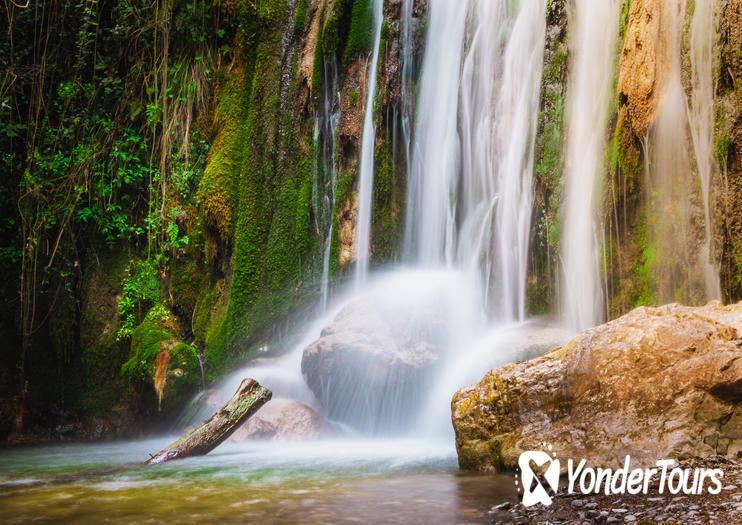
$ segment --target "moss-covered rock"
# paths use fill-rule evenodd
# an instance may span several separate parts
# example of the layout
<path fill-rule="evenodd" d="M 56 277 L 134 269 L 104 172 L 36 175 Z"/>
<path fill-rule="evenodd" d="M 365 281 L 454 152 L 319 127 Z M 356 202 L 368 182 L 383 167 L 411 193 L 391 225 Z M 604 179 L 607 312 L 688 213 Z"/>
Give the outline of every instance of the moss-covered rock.
<path fill-rule="evenodd" d="M 256 4 L 256 12 L 238 12 L 236 22 L 246 31 L 251 28 L 251 55 L 236 54 L 225 85 L 234 87 L 217 93 L 220 108 L 230 109 L 218 113 L 223 122 L 222 135 L 232 139 L 216 142 L 210 151 L 210 160 L 200 189 L 207 226 L 219 232 L 226 248 L 220 252 L 206 245 L 207 260 L 213 253 L 222 260 L 222 275 L 213 276 L 225 283 L 201 295 L 196 303 L 193 328 L 197 341 L 203 343 L 209 377 L 214 379 L 239 361 L 248 357 L 257 343 L 274 335 L 278 322 L 306 299 L 311 288 L 300 285 L 317 279 L 320 254 L 315 222 L 317 211 L 312 209 L 312 123 L 306 117 L 308 100 L 298 95 L 302 92 L 300 59 L 306 52 L 299 53 L 301 35 L 294 29 L 296 10 L 307 8 L 282 0 L 264 0 Z M 208 304 L 220 306 L 214 313 L 209 311 Z M 233 72 L 244 71 L 244 79 Z M 312 12 L 312 25 L 317 14 Z"/>
<path fill-rule="evenodd" d="M 121 366 L 121 374 L 132 384 L 146 384 L 151 386 L 157 397 L 157 409 L 169 412 L 182 405 L 201 383 L 198 357 L 195 348 L 178 340 L 174 333 L 176 328 L 174 319 L 170 316 L 159 318 L 149 315 L 134 331 L 131 338 L 131 347 L 129 360 Z"/>

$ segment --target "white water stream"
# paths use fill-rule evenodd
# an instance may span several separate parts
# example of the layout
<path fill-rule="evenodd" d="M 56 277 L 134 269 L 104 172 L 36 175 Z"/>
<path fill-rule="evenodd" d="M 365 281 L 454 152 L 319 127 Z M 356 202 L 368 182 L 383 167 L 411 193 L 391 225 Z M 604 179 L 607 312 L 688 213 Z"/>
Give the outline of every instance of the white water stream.
<path fill-rule="evenodd" d="M 656 298 L 661 303 L 677 301 L 689 304 L 701 304 L 721 297 L 718 269 L 712 259 L 711 242 L 710 181 L 716 166 L 713 157 L 713 74 L 714 2 L 703 0 L 688 5 L 682 0 L 674 0 L 663 5 L 662 22 L 666 32 L 657 41 L 658 47 L 667 46 L 662 51 L 667 58 L 659 72 L 658 83 L 662 90 L 655 120 L 648 133 L 649 162 L 646 167 L 649 206 L 653 214 L 650 226 L 650 241 L 657 254 L 652 274 L 656 281 Z M 689 29 L 690 35 L 689 56 L 691 69 L 690 96 L 686 96 L 682 78 L 681 53 L 686 9 L 693 6 Z"/>
<path fill-rule="evenodd" d="M 712 0 L 695 0 L 691 26 L 690 58 L 692 74 L 691 83 L 691 102 L 689 108 L 689 120 L 701 189 L 701 196 L 704 215 L 704 242 L 699 255 L 704 278 L 707 299 L 721 299 L 721 291 L 718 265 L 714 262 L 711 252 L 712 225 L 710 185 L 715 166 L 714 151 L 714 83 L 712 69 L 714 59 L 713 52 L 715 33 L 715 18 L 714 7 L 717 3 Z"/>
<path fill-rule="evenodd" d="M 374 170 L 375 136 L 374 109 L 377 86 L 378 59 L 380 50 L 381 30 L 383 23 L 383 0 L 373 0 L 373 16 L 374 40 L 371 60 L 368 67 L 366 86 L 366 97 L 361 149 L 358 198 L 358 205 L 355 246 L 356 267 L 355 272 L 355 280 L 357 285 L 362 284 L 367 278 L 370 253 L 370 243 Z"/>
<path fill-rule="evenodd" d="M 600 194 L 600 184 L 605 147 L 605 135 L 612 84 L 613 64 L 621 3 L 617 0 L 576 0 L 575 15 L 570 32 L 571 71 L 568 87 L 567 123 L 568 127 L 565 168 L 565 194 L 563 235 L 562 239 L 563 279 L 561 283 L 563 316 L 569 329 L 579 330 L 599 324 L 603 316 L 603 294 L 599 275 L 598 231 L 595 217 L 596 199 Z"/>
<path fill-rule="evenodd" d="M 412 155 L 412 170 L 408 178 L 409 212 L 405 240 L 413 264 L 424 267 L 442 267 L 464 271 L 480 291 L 481 315 L 504 321 L 523 320 L 525 313 L 525 280 L 533 192 L 532 183 L 533 147 L 536 131 L 545 29 L 544 2 L 453 2 L 435 0 L 430 2 L 428 41 L 423 65 Z"/>

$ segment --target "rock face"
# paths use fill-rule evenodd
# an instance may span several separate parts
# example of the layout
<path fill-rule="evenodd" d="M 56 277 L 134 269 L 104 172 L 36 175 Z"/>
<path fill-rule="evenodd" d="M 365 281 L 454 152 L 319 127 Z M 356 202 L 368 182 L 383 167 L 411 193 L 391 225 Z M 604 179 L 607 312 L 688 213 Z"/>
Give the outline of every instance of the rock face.
<path fill-rule="evenodd" d="M 632 3 L 619 66 L 618 94 L 628 111 L 634 133 L 640 137 L 644 135 L 654 119 L 661 87 L 660 82 L 666 76 L 664 72 L 668 67 L 669 59 L 668 55 L 672 48 L 670 31 L 669 10 L 663 3 L 657 0 L 638 0 Z"/>
<path fill-rule="evenodd" d="M 257 439 L 291 441 L 319 439 L 336 433 L 336 429 L 326 422 L 321 415 L 309 407 L 297 401 L 285 399 L 275 399 L 263 407 L 234 433 L 230 439 L 231 442 L 240 442 Z"/>
<path fill-rule="evenodd" d="M 402 315 L 380 311 L 372 301 L 360 300 L 346 306 L 322 332 L 321 337 L 304 350 L 301 367 L 308 385 L 325 409 L 330 419 L 350 424 L 363 431 L 372 431 L 383 428 L 399 428 L 409 419 L 405 407 L 417 406 L 416 400 L 424 394 L 426 382 L 439 356 L 433 333 L 419 329 L 426 326 L 435 328 L 436 322 L 426 315 L 432 312 Z"/>
<path fill-rule="evenodd" d="M 456 393 L 452 401 L 452 417 L 460 466 L 464 469 L 483 470 L 515 469 L 521 451 L 537 448 L 542 441 L 551 444 L 559 457 L 584 459 L 595 465 L 616 465 L 629 453 L 636 462 L 652 463 L 661 458 L 738 454 L 742 449 L 742 304 L 726 306 L 714 301 L 703 307 L 687 307 L 676 304 L 655 308 L 640 307 L 609 323 L 584 331 L 567 344 L 531 361 L 511 364 L 489 372 L 479 383 L 465 387 Z"/>

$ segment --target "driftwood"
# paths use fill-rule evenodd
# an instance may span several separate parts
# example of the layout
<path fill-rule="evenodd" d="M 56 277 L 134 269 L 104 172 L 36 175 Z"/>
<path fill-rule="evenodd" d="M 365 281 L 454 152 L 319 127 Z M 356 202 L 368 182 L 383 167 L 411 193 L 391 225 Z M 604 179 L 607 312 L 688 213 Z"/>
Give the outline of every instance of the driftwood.
<path fill-rule="evenodd" d="M 146 464 L 150 465 L 157 464 L 176 459 L 207 454 L 230 437 L 233 432 L 250 417 L 272 397 L 271 391 L 260 385 L 257 381 L 248 378 L 243 380 L 233 397 L 212 416 L 197 428 L 185 436 L 179 439 L 149 459 Z"/>

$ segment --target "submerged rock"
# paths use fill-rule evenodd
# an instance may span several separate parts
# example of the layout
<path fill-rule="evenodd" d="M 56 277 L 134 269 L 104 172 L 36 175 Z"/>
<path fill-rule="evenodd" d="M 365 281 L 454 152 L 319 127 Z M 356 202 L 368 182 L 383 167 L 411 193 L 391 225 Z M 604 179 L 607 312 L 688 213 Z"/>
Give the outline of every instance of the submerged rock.
<path fill-rule="evenodd" d="M 453 396 L 452 417 L 460 466 L 464 469 L 485 470 L 515 469 L 521 452 L 539 447 L 542 442 L 551 444 L 559 457 L 581 459 L 595 465 L 618 465 L 628 453 L 636 463 L 652 463 L 661 458 L 738 454 L 742 449 L 742 326 L 742 303 L 726 306 L 714 301 L 703 307 L 687 307 L 676 304 L 655 308 L 641 307 L 609 323 L 584 331 L 568 343 L 535 360 L 511 364 L 489 372 L 480 382 L 463 388 Z"/>
<path fill-rule="evenodd" d="M 241 442 L 255 439 L 292 441 L 317 439 L 330 436 L 337 433 L 337 429 L 326 421 L 321 415 L 311 408 L 297 401 L 286 399 L 275 399 L 265 405 L 233 434 L 229 441 L 234 442 Z"/>

